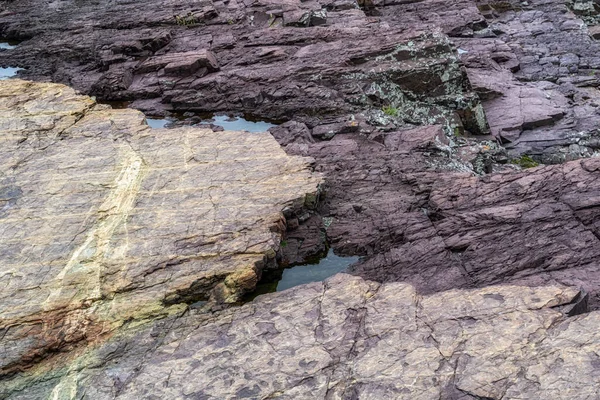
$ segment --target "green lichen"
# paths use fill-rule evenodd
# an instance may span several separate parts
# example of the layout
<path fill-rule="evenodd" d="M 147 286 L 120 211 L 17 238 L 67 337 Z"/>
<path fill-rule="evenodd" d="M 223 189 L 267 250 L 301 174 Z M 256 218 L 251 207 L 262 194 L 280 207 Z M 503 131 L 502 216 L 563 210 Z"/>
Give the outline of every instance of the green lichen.
<path fill-rule="evenodd" d="M 175 16 L 175 21 L 177 25 L 184 26 L 190 26 L 195 25 L 199 22 L 198 21 L 196 17 L 192 12 L 188 12 L 188 14 L 182 16 L 178 15 Z"/>
<path fill-rule="evenodd" d="M 395 107 L 390 105 L 388 106 L 383 107 L 382 111 L 387 115 L 389 116 L 396 117 L 398 116 L 398 109 Z"/>
<path fill-rule="evenodd" d="M 540 165 L 539 163 L 534 160 L 528 155 L 523 155 L 519 158 L 513 159 L 509 161 L 512 164 L 517 165 L 524 169 L 536 167 Z"/>

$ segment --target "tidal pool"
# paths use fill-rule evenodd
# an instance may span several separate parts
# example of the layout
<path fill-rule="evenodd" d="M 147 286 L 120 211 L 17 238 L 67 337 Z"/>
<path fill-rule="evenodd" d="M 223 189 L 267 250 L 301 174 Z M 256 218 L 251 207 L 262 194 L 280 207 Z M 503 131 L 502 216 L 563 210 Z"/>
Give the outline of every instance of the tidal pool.
<path fill-rule="evenodd" d="M 231 117 L 224 115 L 219 115 L 202 121 L 204 123 L 212 123 L 221 126 L 226 130 L 231 131 L 245 131 L 253 133 L 266 132 L 270 128 L 278 125 L 269 122 L 258 120 L 251 120 L 241 117 Z"/>
<path fill-rule="evenodd" d="M 278 126 L 272 123 L 258 120 L 254 121 L 246 119 L 242 117 L 214 116 L 210 118 L 202 120 L 201 123 L 209 123 L 223 127 L 226 131 L 244 131 L 252 133 L 266 132 L 269 128 Z M 165 128 L 165 126 L 173 121 L 169 119 L 164 119 L 146 118 L 148 125 L 152 128 Z M 176 117 L 176 119 L 183 119 L 180 117 Z"/>
<path fill-rule="evenodd" d="M 0 67 L 0 80 L 8 79 L 16 75 L 18 71 L 23 70 L 23 68 L 13 67 L 8 67 L 4 68 Z"/>
<path fill-rule="evenodd" d="M 359 260 L 359 257 L 342 257 L 335 255 L 331 249 L 330 249 L 326 257 L 322 258 L 317 264 L 304 264 L 295 266 L 290 268 L 284 269 L 282 279 L 277 283 L 276 291 L 282 291 L 302 284 L 322 281 L 329 277 L 334 275 L 339 272 L 345 271 L 349 266 Z"/>
<path fill-rule="evenodd" d="M 16 48 L 16 45 L 11 44 L 8 42 L 0 42 L 0 49 L 12 49 Z"/>
<path fill-rule="evenodd" d="M 166 125 L 171 122 L 172 121 L 170 121 L 166 119 L 158 119 L 146 118 L 147 124 L 152 128 L 165 128 Z"/>
<path fill-rule="evenodd" d="M 342 257 L 335 255 L 331 249 L 325 257 L 314 263 L 308 263 L 294 266 L 283 270 L 281 277 L 273 279 L 272 278 L 258 284 L 255 291 L 247 295 L 243 302 L 251 301 L 259 295 L 269 293 L 282 291 L 303 284 L 322 281 L 340 272 L 346 271 L 350 265 L 358 261 L 359 257 L 355 256 L 351 257 Z"/>
<path fill-rule="evenodd" d="M 277 124 L 247 116 L 244 117 L 238 116 L 218 115 L 203 113 L 195 114 L 200 119 L 200 124 L 211 124 L 220 126 L 229 131 L 244 131 L 252 133 L 266 132 L 269 128 L 277 126 Z M 147 117 L 146 121 L 151 128 L 165 128 L 167 124 L 174 123 L 174 126 L 178 126 L 177 121 L 185 121 L 188 116 L 178 112 L 172 112 L 168 118 L 153 118 Z M 103 104 L 107 104 L 116 109 L 122 109 L 129 108 L 131 102 L 127 101 L 102 101 Z M 194 114 L 189 114 L 193 116 Z"/>

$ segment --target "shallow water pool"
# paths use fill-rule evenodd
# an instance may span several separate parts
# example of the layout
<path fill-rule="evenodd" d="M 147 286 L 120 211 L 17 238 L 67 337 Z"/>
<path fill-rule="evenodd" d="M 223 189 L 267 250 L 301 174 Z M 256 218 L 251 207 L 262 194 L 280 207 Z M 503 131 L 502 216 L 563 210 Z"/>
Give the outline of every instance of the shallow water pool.
<path fill-rule="evenodd" d="M 16 75 L 18 71 L 23 70 L 23 68 L 14 67 L 10 67 L 4 68 L 0 67 L 0 80 L 7 79 L 8 79 L 15 76 Z"/>
<path fill-rule="evenodd" d="M 160 119 L 146 118 L 146 120 L 148 124 L 151 128 L 156 128 L 154 129 L 161 128 L 165 128 L 165 127 L 170 121 L 166 119 Z"/>
<path fill-rule="evenodd" d="M 218 115 L 204 121 L 202 122 L 212 123 L 216 125 L 222 126 L 225 130 L 232 131 L 245 131 L 253 133 L 266 132 L 269 128 L 278 126 L 269 122 L 258 120 L 254 121 L 246 119 L 242 117 L 231 117 L 223 115 Z"/>

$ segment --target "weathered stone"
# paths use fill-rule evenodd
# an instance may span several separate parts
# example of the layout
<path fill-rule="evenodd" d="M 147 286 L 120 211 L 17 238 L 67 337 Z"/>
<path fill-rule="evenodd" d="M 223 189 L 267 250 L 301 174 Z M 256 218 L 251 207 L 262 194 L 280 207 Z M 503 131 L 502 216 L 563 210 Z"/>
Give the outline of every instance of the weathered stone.
<path fill-rule="evenodd" d="M 169 75 L 180 74 L 184 76 L 192 74 L 201 68 L 205 68 L 212 72 L 219 71 L 219 65 L 214 55 L 209 51 L 203 50 L 199 51 L 182 53 L 173 53 L 166 55 L 155 57 L 145 61 L 136 67 L 136 72 L 140 73 L 157 71 L 164 68 L 165 73 Z"/>
<path fill-rule="evenodd" d="M 514 157 L 527 154 L 544 163 L 557 163 L 593 155 L 598 135 L 597 127 L 598 79 L 600 44 L 594 40 L 597 11 L 590 1 L 543 0 L 498 2 L 480 0 L 476 3 L 484 12 L 495 37 L 487 39 L 463 38 L 456 40 L 457 46 L 466 51 L 460 58 L 465 62 L 470 79 L 476 90 L 486 87 L 493 88 L 497 95 L 484 100 L 483 104 L 493 133 L 504 140 L 512 142 L 508 147 Z M 593 26 L 589 30 L 583 20 Z"/>
<path fill-rule="evenodd" d="M 46 399 L 51 394 L 57 397 L 101 399 L 180 398 L 249 398 L 324 399 L 368 398 L 427 399 L 469 398 L 510 399 L 522 398 L 583 399 L 596 397 L 597 393 L 600 311 L 569 318 L 552 307 L 568 304 L 579 295 L 577 290 L 558 286 L 533 288 L 513 286 L 499 286 L 467 291 L 450 291 L 428 296 L 419 295 L 410 285 L 400 283 L 378 284 L 342 274 L 322 283 L 313 283 L 280 293 L 260 297 L 251 304 L 214 314 L 192 312 L 139 326 L 125 326 L 118 335 L 71 361 L 71 369 L 58 360 L 34 374 L 20 374 L 0 384 L 0 393 L 6 398 Z"/>
<path fill-rule="evenodd" d="M 593 155 L 600 147 L 598 130 L 600 49 L 594 39 L 598 16 L 592 1 L 379 0 L 355 2 L 326 0 L 164 1 L 101 3 L 84 2 L 76 7 L 32 0 L 6 3 L 0 17 L 0 36 L 27 39 L 17 49 L 0 51 L 0 64 L 28 67 L 21 74 L 39 80 L 68 82 L 79 90 L 107 99 L 134 100 L 132 106 L 157 116 L 175 111 L 235 112 L 288 121 L 271 131 L 289 154 L 314 156 L 314 168 L 326 176 L 327 198 L 314 216 L 301 208 L 317 203 L 315 193 L 285 208 L 274 225 L 273 243 L 284 232 L 285 248 L 278 252 L 271 248 L 255 268 L 236 267 L 208 282 L 197 277 L 198 263 L 169 260 L 131 276 L 121 271 L 130 265 L 110 265 L 102 287 L 108 295 L 78 309 L 78 298 L 87 292 L 88 262 L 68 277 L 65 292 L 83 281 L 74 305 L 23 324 L 17 322 L 5 333 L 7 360 L 25 354 L 21 366 L 35 365 L 42 353 L 26 349 L 47 349 L 53 354 L 27 372 L 4 378 L 0 387 L 14 398 L 78 397 L 103 398 L 177 397 L 390 398 L 474 399 L 479 398 L 597 398 L 597 312 L 573 318 L 564 317 L 600 307 L 598 210 L 599 166 L 596 159 L 530 169 L 539 162 L 559 163 Z M 98 142 L 109 129 L 121 131 L 102 143 L 102 153 L 114 157 L 112 179 L 85 189 L 88 196 L 112 191 L 121 156 L 115 149 L 127 142 L 141 155 L 145 147 L 169 152 L 165 165 L 184 151 L 170 150 L 193 136 L 190 129 L 178 130 L 172 146 L 152 136 L 137 114 L 126 111 L 111 114 L 111 126 L 96 104 L 74 102 L 74 114 L 30 115 L 29 125 L 15 124 L 13 148 L 0 151 L 11 167 L 38 162 L 40 151 L 53 156 L 78 135 L 61 133 L 57 145 L 52 132 L 67 132 L 95 114 L 102 128 L 82 128 L 79 134 Z M 240 309 L 205 315 L 176 316 L 182 305 L 212 295 L 215 299 L 230 300 L 257 284 L 260 268 L 297 262 L 330 246 L 341 254 L 362 256 L 351 272 L 379 283 L 345 277 L 260 300 Z M 9 279 L 18 294 L 6 301 L 7 314 L 21 308 L 21 299 L 48 288 L 35 280 L 53 282 L 51 261 Z M 0 177 L 0 209 L 13 210 L 33 192 L 9 175 Z M 21 246 L 4 255 L 11 260 L 39 257 L 41 239 L 14 238 Z M 177 243 L 176 254 L 209 249 L 216 243 L 186 236 Z M 101 306 L 125 300 L 135 309 L 133 322 L 122 322 L 121 310 L 106 312 Z M 97 151 L 74 142 L 71 150 L 85 154 L 69 170 L 104 160 L 92 157 Z M 200 66 L 184 54 L 212 51 L 220 67 Z M 174 233 L 180 220 L 163 218 L 156 224 L 168 234 L 148 239 L 149 246 Z M 165 198 L 160 210 L 186 210 L 195 198 Z M 156 191 L 188 184 L 190 173 L 181 174 L 180 162 L 171 167 L 180 173 Z M 96 220 L 90 215 L 76 235 L 66 229 L 76 247 Z M 126 233 L 134 240 L 145 234 L 137 210 L 149 202 L 132 207 L 140 223 Z M 473 139 L 469 135 L 490 133 L 505 142 L 510 155 L 494 141 Z M 74 198 L 77 180 L 49 192 Z M 47 254 L 58 257 L 68 245 L 55 240 Z M 238 250 L 246 247 L 245 233 L 231 239 Z M 86 200 L 79 214 L 96 212 L 95 203 Z M 168 245 L 149 249 L 158 257 L 170 254 Z M 189 113 L 181 124 L 196 124 L 202 119 Z M 561 287 L 557 284 L 586 289 L 589 297 Z M 501 282 L 521 286 L 508 288 L 484 288 Z M 216 241 L 231 234 L 225 225 Z M 483 286 L 480 291 L 447 291 Z M 545 290 L 522 286 L 553 285 Z M 357 122 L 349 130 L 340 121 Z M 157 306 L 142 313 L 143 303 Z M 92 348 L 91 337 L 104 344 Z"/>
<path fill-rule="evenodd" d="M 275 120 L 293 118 L 311 128 L 324 123 L 322 117 L 369 114 L 360 119 L 371 125 L 398 127 L 407 124 L 448 124 L 448 130 L 465 128 L 472 133 L 487 133 L 488 129 L 478 98 L 472 91 L 452 45 L 445 34 L 464 25 L 472 26 L 482 19 L 471 0 L 461 0 L 451 12 L 454 23 L 439 17 L 425 24 L 419 14 L 437 15 L 436 9 L 448 7 L 439 0 L 419 3 L 423 11 L 403 2 L 384 6 L 390 11 L 377 20 L 370 19 L 354 2 L 323 0 L 272 2 L 213 2 L 208 0 L 169 2 L 154 0 L 140 8 L 132 3 L 117 3 L 108 8 L 90 3 L 84 6 L 64 7 L 58 15 L 48 6 L 32 7 L 10 2 L 10 14 L 0 16 L 0 34 L 26 36 L 32 38 L 19 46 L 19 52 L 7 52 L 7 61 L 28 67 L 24 76 L 36 79 L 53 75 L 82 91 L 109 100 L 154 99 L 153 114 L 163 114 L 165 105 L 172 110 L 194 110 L 208 112 L 243 112 Z M 161 85 L 152 85 L 152 90 L 142 90 L 137 83 L 162 70 Z M 130 89 L 118 87 L 110 91 L 120 75 L 129 76 L 137 75 Z M 388 105 L 398 109 L 397 116 L 384 121 L 375 114 Z M 197 9 L 214 9 L 218 15 L 211 19 L 208 12 L 196 17 Z M 40 25 L 37 20 L 49 20 L 48 13 L 52 14 L 52 23 Z M 203 52 L 212 52 L 219 65 L 209 56 Z M 81 29 L 82 21 L 89 21 L 86 29 Z M 434 27 L 443 24 L 443 33 Z M 40 48 L 47 59 L 40 59 Z M 169 29 L 155 27 L 170 24 Z M 62 39 L 46 40 L 57 35 Z"/>
<path fill-rule="evenodd" d="M 177 312 L 188 302 L 210 299 L 220 302 L 233 302 L 254 288 L 264 267 L 273 262 L 285 227 L 282 210 L 287 207 L 300 207 L 315 197 L 320 178 L 311 173 L 310 159 L 287 156 L 271 135 L 191 129 L 151 130 L 144 122 L 144 116 L 135 110 L 113 110 L 60 85 L 13 80 L 0 82 L 0 130 L 3 143 L 0 149 L 0 276 L 0 375 L 24 368 L 36 360 L 79 344 L 104 338 L 127 320 L 137 320 Z"/>

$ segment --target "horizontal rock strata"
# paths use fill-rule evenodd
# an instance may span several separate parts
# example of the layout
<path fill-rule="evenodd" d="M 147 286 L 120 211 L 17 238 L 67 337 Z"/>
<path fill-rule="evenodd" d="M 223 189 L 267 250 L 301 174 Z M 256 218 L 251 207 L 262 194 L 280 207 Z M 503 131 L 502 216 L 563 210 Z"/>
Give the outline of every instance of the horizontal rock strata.
<path fill-rule="evenodd" d="M 183 303 L 210 299 L 217 302 L 236 302 L 244 293 L 253 290 L 264 268 L 273 264 L 286 223 L 282 211 L 291 216 L 314 206 L 321 178 L 311 172 L 310 159 L 288 156 L 268 133 L 220 132 L 189 128 L 156 131 L 148 127 L 142 113 L 131 110 L 112 110 L 62 85 L 11 80 L 0 83 L 0 297 L 0 376 L 26 367 L 29 363 L 76 346 L 79 342 L 96 340 L 109 334 L 126 320 L 137 320 L 171 313 L 186 307 Z"/>
<path fill-rule="evenodd" d="M 484 166 L 499 148 L 481 144 L 470 155 L 451 148 L 441 126 L 432 126 L 397 132 L 390 132 L 369 138 L 355 133 L 338 135 L 328 141 L 310 143 L 302 138 L 296 125 L 286 124 L 272 130 L 276 136 L 298 134 L 298 140 L 285 146 L 288 152 L 313 155 L 317 169 L 326 176 L 326 195 L 318 227 L 325 230 L 334 249 L 341 254 L 364 256 L 352 268 L 353 273 L 378 282 L 402 281 L 411 283 L 423 294 L 455 288 L 479 287 L 507 282 L 520 285 L 561 284 L 583 288 L 590 293 L 590 308 L 597 309 L 600 305 L 600 235 L 598 231 L 600 178 L 600 159 L 596 157 L 519 171 L 507 170 L 481 176 L 473 175 L 465 160 Z M 288 232 L 287 242 L 305 244 L 303 237 L 310 237 L 310 232 L 302 229 Z M 290 258 L 294 258 L 296 246 L 292 245 Z"/>
<path fill-rule="evenodd" d="M 353 115 L 362 121 L 360 129 L 368 131 L 434 123 L 448 125 L 448 131 L 490 133 L 509 146 L 513 158 L 525 153 L 544 163 L 556 163 L 593 155 L 600 146 L 595 122 L 600 98 L 598 91 L 598 11 L 591 0 L 545 0 L 492 2 L 486 0 L 358 1 L 351 0 L 271 1 L 150 1 L 141 8 L 133 1 L 110 4 L 85 2 L 76 6 L 31 0 L 7 3 L 0 17 L 0 35 L 27 40 L 16 49 L 0 51 L 0 64 L 28 67 L 24 76 L 67 83 L 82 91 L 110 100 L 136 100 L 134 105 L 156 113 L 174 110 L 241 112 L 306 123 L 322 138 L 323 125 L 348 121 Z M 385 115 L 381 110 L 391 105 L 392 115 Z"/>
<path fill-rule="evenodd" d="M 10 3 L 0 18 L 0 35 L 28 38 L 17 50 L 0 52 L 0 61 L 29 67 L 21 75 L 33 79 L 52 79 L 106 100 L 132 100 L 134 107 L 157 114 L 167 111 L 244 112 L 277 120 L 296 120 L 314 125 L 348 121 L 353 114 L 360 114 L 369 126 L 402 126 L 408 124 L 447 124 L 452 131 L 480 134 L 489 132 L 478 97 L 471 88 L 454 48 L 445 32 L 484 21 L 473 2 L 463 0 L 449 10 L 448 21 L 441 17 L 423 24 L 415 6 L 400 4 L 389 8 L 407 20 L 372 15 L 353 0 L 285 1 L 150 1 L 141 6 L 134 2 L 117 2 L 108 7 L 103 3 L 86 2 L 77 6 L 50 5 L 33 0 L 29 3 Z M 423 2 L 429 15 L 444 2 Z M 397 110 L 392 118 L 383 113 L 384 106 Z M 40 47 L 46 49 L 40 63 Z M 37 24 L 39 18 L 49 23 Z"/>

